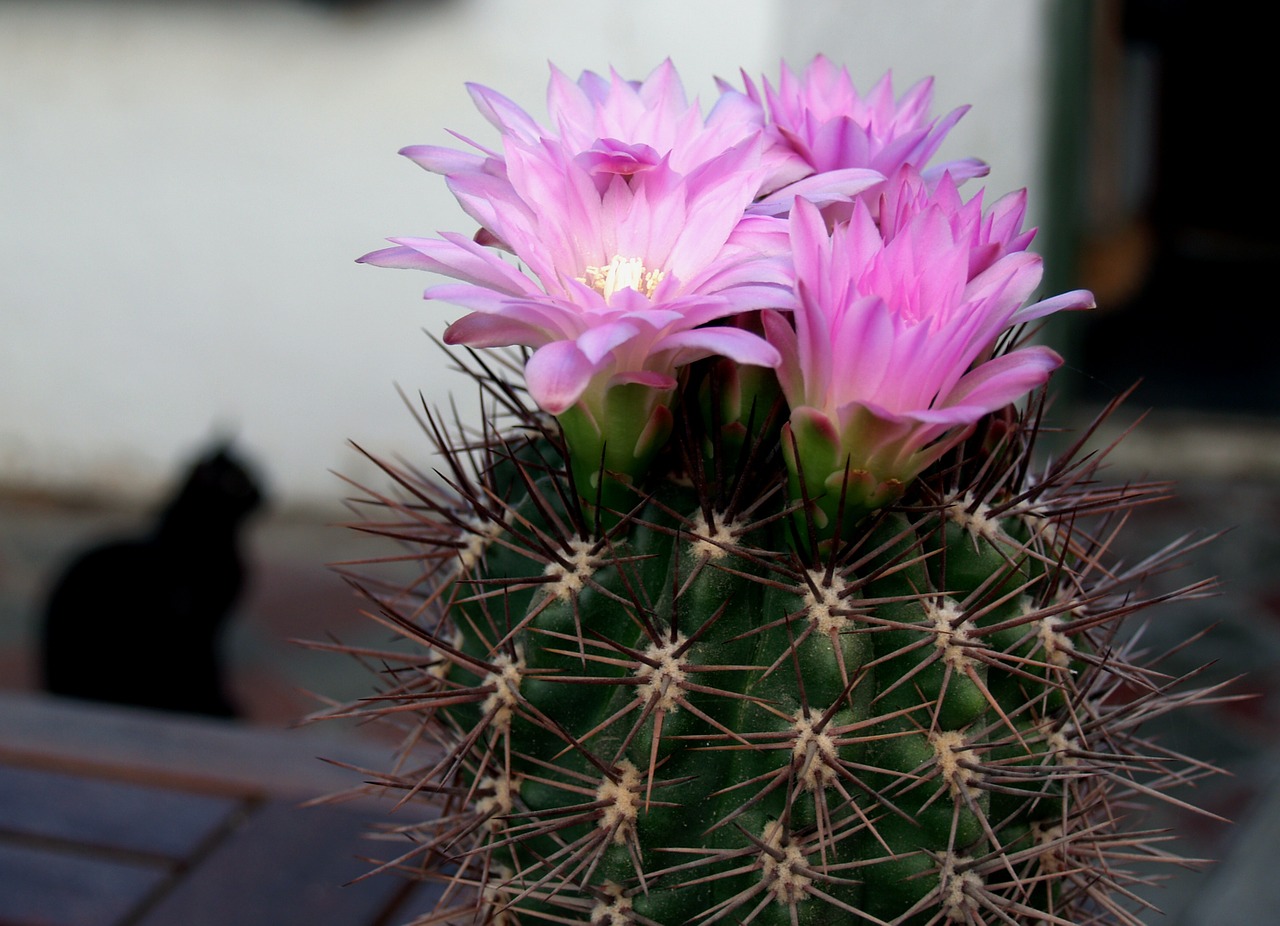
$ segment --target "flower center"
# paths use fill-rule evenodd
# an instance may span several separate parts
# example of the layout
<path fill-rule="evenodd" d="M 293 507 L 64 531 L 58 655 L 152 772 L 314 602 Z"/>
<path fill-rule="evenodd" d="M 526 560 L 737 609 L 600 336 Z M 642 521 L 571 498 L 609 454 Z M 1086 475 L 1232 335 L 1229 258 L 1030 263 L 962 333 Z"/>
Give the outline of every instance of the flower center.
<path fill-rule="evenodd" d="M 607 302 L 617 291 L 627 288 L 632 289 L 648 298 L 652 298 L 654 291 L 665 276 L 665 272 L 659 269 L 647 269 L 640 258 L 631 258 L 615 255 L 606 266 L 587 266 L 579 281 L 599 292 Z"/>

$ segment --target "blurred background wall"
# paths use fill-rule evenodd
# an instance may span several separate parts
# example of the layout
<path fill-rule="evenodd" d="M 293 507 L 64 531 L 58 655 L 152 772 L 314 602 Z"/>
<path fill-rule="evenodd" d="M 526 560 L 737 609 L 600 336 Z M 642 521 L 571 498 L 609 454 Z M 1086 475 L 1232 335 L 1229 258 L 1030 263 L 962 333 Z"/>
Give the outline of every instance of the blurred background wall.
<path fill-rule="evenodd" d="M 176 465 L 217 432 L 230 432 L 263 472 L 277 505 L 326 505 L 344 494 L 331 469 L 359 478 L 365 473 L 347 438 L 380 452 L 418 454 L 426 449 L 394 386 L 442 404 L 453 389 L 466 415 L 474 397 L 422 331 L 439 333 L 457 311 L 420 301 L 427 275 L 374 269 L 352 263 L 389 235 L 472 229 L 439 180 L 394 154 L 404 144 L 453 142 L 446 128 L 489 142 L 494 134 L 472 108 L 463 81 L 488 84 L 542 117 L 548 60 L 575 77 L 583 68 L 641 78 L 665 56 L 673 58 L 691 95 L 714 98 L 713 77 L 776 76 L 780 58 L 799 68 L 819 51 L 846 65 L 862 90 L 891 67 L 899 93 L 924 76 L 936 75 L 935 114 L 972 102 L 942 156 L 976 155 L 992 163 L 989 197 L 1029 185 L 1033 223 L 1043 223 L 1051 197 L 1044 153 L 1055 132 L 1055 54 L 1078 43 L 1081 24 L 1052 0 L 913 0 L 891 3 L 874 0 L 639 0 L 429 0 L 350 3 L 265 2 L 0 2 L 0 484 L 30 489 L 150 496 Z"/>

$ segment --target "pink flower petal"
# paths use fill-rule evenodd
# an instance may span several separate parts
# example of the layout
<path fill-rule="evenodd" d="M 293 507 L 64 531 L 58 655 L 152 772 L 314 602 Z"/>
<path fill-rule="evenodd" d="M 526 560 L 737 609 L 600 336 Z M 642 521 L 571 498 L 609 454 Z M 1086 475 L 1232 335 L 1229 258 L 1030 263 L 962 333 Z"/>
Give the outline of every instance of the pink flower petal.
<path fill-rule="evenodd" d="M 803 368 L 795 331 L 790 321 L 776 311 L 767 311 L 762 313 L 761 317 L 766 339 L 779 352 L 779 362 L 776 368 L 779 384 L 789 405 L 795 407 L 804 404 L 805 392 L 806 372 Z"/>
<path fill-rule="evenodd" d="M 575 341 L 579 349 L 591 364 L 600 364 L 613 350 L 636 336 L 640 332 L 635 324 L 624 322 L 613 322 L 595 326 L 589 329 Z"/>
<path fill-rule="evenodd" d="M 1018 310 L 1010 322 L 1017 324 L 1037 319 L 1060 311 L 1093 309 L 1097 306 L 1092 291 L 1079 289 L 1042 300 Z"/>
<path fill-rule="evenodd" d="M 446 344 L 453 345 L 461 344 L 476 348 L 503 347 L 517 345 L 536 345 L 540 342 L 545 343 L 547 339 L 536 327 L 503 316 L 481 313 L 472 313 L 454 322 L 446 328 L 443 339 Z"/>
<path fill-rule="evenodd" d="M 1002 355 L 984 363 L 960 379 L 955 389 L 943 399 L 942 405 L 947 408 L 967 407 L 980 410 L 982 414 L 1002 408 L 1044 384 L 1052 372 L 1063 363 L 1061 356 L 1047 347 L 1033 346 Z"/>
<path fill-rule="evenodd" d="M 479 84 L 467 83 L 466 87 L 476 107 L 489 122 L 505 134 L 513 135 L 526 141 L 535 140 L 545 134 L 541 127 L 521 108 L 505 96 Z"/>
<path fill-rule="evenodd" d="M 475 154 L 445 147 L 428 145 L 415 145 L 402 148 L 399 153 L 430 172 L 444 175 L 463 171 L 484 169 L 485 158 Z"/>
<path fill-rule="evenodd" d="M 560 414 L 576 404 L 597 371 L 596 365 L 592 364 L 573 341 L 555 341 L 536 350 L 525 365 L 525 378 L 530 394 L 539 407 L 554 415 Z"/>
<path fill-rule="evenodd" d="M 641 370 L 619 372 L 610 378 L 609 385 L 637 384 L 660 390 L 667 390 L 674 389 L 677 385 L 677 381 L 669 375 L 653 371 Z"/>
<path fill-rule="evenodd" d="M 484 247 L 464 237 L 446 232 L 442 239 L 396 238 L 391 240 L 414 253 L 415 267 L 428 270 L 511 295 L 527 295 L 537 290 L 532 281 L 492 250 Z"/>
<path fill-rule="evenodd" d="M 778 350 L 760 337 L 745 330 L 727 326 L 710 326 L 677 332 L 660 339 L 655 345 L 655 351 L 674 351 L 677 355 L 676 363 L 688 362 L 703 357 L 717 355 L 724 356 L 744 364 L 775 368 L 782 360 Z"/>
<path fill-rule="evenodd" d="M 877 171 L 863 168 L 850 168 L 817 173 L 791 184 L 753 203 L 749 210 L 750 214 L 780 216 L 788 213 L 795 198 L 799 197 L 821 206 L 836 202 L 849 202 L 858 194 L 884 181 L 885 177 Z"/>

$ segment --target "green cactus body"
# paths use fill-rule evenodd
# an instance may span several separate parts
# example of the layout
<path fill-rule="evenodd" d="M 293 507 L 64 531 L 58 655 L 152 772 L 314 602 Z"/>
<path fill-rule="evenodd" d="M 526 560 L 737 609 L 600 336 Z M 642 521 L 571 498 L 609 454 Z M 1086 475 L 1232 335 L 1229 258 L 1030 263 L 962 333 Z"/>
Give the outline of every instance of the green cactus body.
<path fill-rule="evenodd" d="M 1087 509 L 1122 511 L 1150 494 L 1145 486 L 1105 493 L 1064 464 L 1039 483 L 1011 481 L 1029 451 L 1030 435 L 1016 428 L 1004 446 L 1004 476 L 973 475 L 961 451 L 897 504 L 842 529 L 838 542 L 804 540 L 779 488 L 787 478 L 775 454 L 717 482 L 699 471 L 709 440 L 699 433 L 684 443 L 698 452 L 632 492 L 629 510 L 599 511 L 578 498 L 556 437 L 531 413 L 524 424 L 536 437 L 492 441 L 468 473 L 469 452 L 440 444 L 456 477 L 451 496 L 398 472 L 413 498 L 392 504 L 419 525 L 414 548 L 434 572 L 407 591 L 374 596 L 414 645 L 371 713 L 410 723 L 417 745 L 386 783 L 437 805 L 427 821 L 410 826 L 422 871 L 452 878 L 435 922 L 654 924 L 1109 922 L 1108 892 L 1123 879 L 1105 865 L 1117 820 L 1112 803 L 1157 788 L 1178 774 L 1141 756 L 1123 703 L 1107 704 L 1119 681 L 1141 684 L 1112 635 L 1137 602 L 1099 559 L 1105 545 L 1080 525 Z M 1167 693 L 1153 682 L 1132 710 L 1148 710 Z"/>

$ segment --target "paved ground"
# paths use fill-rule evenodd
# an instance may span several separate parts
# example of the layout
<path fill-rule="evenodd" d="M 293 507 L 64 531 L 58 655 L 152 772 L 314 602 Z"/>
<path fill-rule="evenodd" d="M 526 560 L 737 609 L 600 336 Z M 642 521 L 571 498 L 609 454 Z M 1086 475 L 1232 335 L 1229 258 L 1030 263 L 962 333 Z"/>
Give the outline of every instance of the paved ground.
<path fill-rule="evenodd" d="M 1152 417 L 1114 456 L 1113 480 L 1146 475 L 1178 481 L 1177 499 L 1141 511 L 1120 545 L 1138 557 L 1189 531 L 1229 533 L 1188 556 L 1186 568 L 1167 581 L 1183 583 L 1215 574 L 1223 580 L 1220 597 L 1155 610 L 1149 640 L 1159 650 L 1214 624 L 1218 625 L 1185 659 L 1187 664 L 1214 661 L 1207 680 L 1246 674 L 1236 691 L 1257 693 L 1255 701 L 1191 713 L 1158 731 L 1167 745 L 1223 765 L 1234 777 L 1212 779 L 1194 799 L 1209 809 L 1239 822 L 1230 827 L 1175 812 L 1157 820 L 1185 836 L 1182 853 L 1224 860 L 1204 873 L 1175 877 L 1151 898 L 1168 913 L 1150 920 L 1180 926 L 1275 922 L 1280 905 L 1280 881 L 1270 873 L 1271 861 L 1280 856 L 1280 735 L 1280 494 L 1280 429 L 1257 422 Z M 368 672 L 344 657 L 308 651 L 288 641 L 296 637 L 316 639 L 330 633 L 350 642 L 377 642 L 383 633 L 359 616 L 357 599 L 323 564 L 375 552 L 367 539 L 325 523 L 325 516 L 276 513 L 254 524 L 248 538 L 254 580 L 236 615 L 228 643 L 233 689 L 253 724 L 285 726 L 315 705 L 306 689 L 345 699 L 371 691 Z M 135 508 L 27 496 L 0 492 L 0 688 L 21 689 L 38 686 L 33 657 L 40 598 L 63 558 L 89 540 L 140 526 L 143 514 Z"/>

